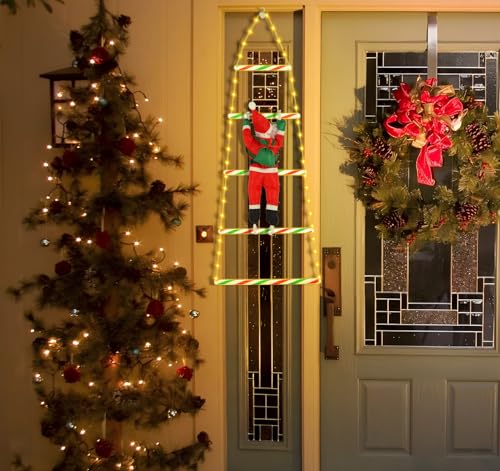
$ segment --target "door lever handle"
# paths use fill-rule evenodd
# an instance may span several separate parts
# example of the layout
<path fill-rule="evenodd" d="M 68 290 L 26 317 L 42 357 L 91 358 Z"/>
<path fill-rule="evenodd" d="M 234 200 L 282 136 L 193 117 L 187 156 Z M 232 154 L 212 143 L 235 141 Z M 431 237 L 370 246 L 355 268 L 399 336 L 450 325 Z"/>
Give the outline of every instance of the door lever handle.
<path fill-rule="evenodd" d="M 334 316 L 341 316 L 341 303 L 340 262 L 341 258 L 340 253 L 340 248 L 323 248 L 323 308 L 326 319 L 326 334 L 325 359 L 331 359 L 338 360 L 340 357 L 340 347 L 334 343 Z"/>

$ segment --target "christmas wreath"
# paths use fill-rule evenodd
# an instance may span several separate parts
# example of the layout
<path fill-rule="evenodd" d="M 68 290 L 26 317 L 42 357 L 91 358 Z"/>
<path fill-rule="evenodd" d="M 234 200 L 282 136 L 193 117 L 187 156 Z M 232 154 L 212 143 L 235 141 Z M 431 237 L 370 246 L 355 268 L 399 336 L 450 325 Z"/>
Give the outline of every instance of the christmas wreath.
<path fill-rule="evenodd" d="M 349 153 L 348 167 L 355 167 L 355 195 L 370 210 L 374 211 L 377 232 L 385 239 L 404 244 L 428 241 L 453 242 L 461 232 L 475 231 L 480 227 L 495 223 L 500 203 L 500 118 L 498 114 L 493 117 L 487 115 L 484 103 L 477 101 L 470 90 L 456 94 L 451 85 L 438 86 L 435 79 L 418 80 L 414 87 L 402 83 L 394 93 L 397 109 L 382 121 L 360 123 L 354 129 L 355 138 L 346 140 Z M 434 176 L 446 159 L 452 159 L 452 177 L 450 184 L 435 184 Z M 410 166 L 416 166 L 417 183 L 409 184 Z M 434 187 L 433 192 L 425 188 Z"/>

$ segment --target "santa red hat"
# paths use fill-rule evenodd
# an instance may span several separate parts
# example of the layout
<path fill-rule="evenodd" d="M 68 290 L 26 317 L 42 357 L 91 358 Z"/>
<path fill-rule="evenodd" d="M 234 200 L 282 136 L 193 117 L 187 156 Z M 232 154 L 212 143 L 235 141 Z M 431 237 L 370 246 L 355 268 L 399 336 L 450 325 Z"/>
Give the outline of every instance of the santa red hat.
<path fill-rule="evenodd" d="M 256 105 L 253 101 L 248 104 L 248 107 L 251 111 L 251 117 L 254 130 L 256 137 L 261 138 L 271 138 L 272 126 L 270 122 L 261 114 L 256 110 Z"/>

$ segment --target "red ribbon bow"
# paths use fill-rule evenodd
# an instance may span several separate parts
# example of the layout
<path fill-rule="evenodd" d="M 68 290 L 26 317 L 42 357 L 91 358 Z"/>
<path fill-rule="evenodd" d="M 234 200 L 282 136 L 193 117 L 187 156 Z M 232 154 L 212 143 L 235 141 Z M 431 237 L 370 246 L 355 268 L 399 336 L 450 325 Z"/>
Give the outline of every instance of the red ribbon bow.
<path fill-rule="evenodd" d="M 443 150 L 449 149 L 452 145 L 450 133 L 459 129 L 465 112 L 461 101 L 457 97 L 453 97 L 455 91 L 451 85 L 436 86 L 436 78 L 424 80 L 418 78 L 415 90 L 405 83 L 401 83 L 399 87 L 393 94 L 399 108 L 384 121 L 384 126 L 389 135 L 396 138 L 407 136 L 412 142 L 412 146 L 421 149 L 416 161 L 417 177 L 418 183 L 431 186 L 435 184 L 431 168 L 443 166 Z"/>

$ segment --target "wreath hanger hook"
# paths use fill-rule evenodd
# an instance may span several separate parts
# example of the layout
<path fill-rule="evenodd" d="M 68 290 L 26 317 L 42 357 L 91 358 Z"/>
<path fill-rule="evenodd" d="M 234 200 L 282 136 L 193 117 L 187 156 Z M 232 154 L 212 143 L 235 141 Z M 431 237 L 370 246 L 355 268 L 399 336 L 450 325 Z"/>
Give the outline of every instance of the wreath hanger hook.
<path fill-rule="evenodd" d="M 438 74 L 438 63 L 438 32 L 437 15 L 436 11 L 431 13 L 428 13 L 427 30 L 427 78 L 437 78 Z"/>

